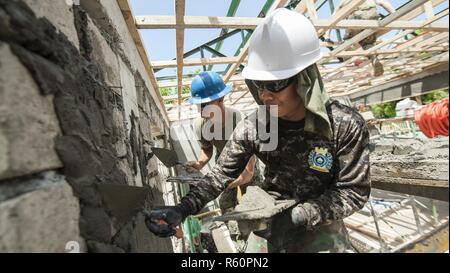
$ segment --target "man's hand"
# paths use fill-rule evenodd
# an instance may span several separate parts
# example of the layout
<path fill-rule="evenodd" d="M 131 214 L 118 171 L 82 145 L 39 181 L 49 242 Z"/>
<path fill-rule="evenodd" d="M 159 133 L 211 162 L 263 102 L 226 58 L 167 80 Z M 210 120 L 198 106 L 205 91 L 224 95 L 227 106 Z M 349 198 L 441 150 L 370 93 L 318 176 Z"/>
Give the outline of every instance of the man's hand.
<path fill-rule="evenodd" d="M 191 173 L 198 172 L 203 168 L 205 164 L 199 161 L 188 161 L 190 162 L 186 162 L 184 166 L 185 166 L 187 172 Z"/>
<path fill-rule="evenodd" d="M 238 187 L 238 186 L 246 184 L 250 182 L 253 177 L 254 173 L 254 170 L 256 162 L 256 157 L 254 156 L 252 156 L 248 162 L 245 169 L 244 170 L 237 179 L 232 182 L 227 186 L 227 190 Z"/>
<path fill-rule="evenodd" d="M 286 210 L 274 216 L 267 221 L 267 228 L 263 230 L 254 232 L 258 236 L 268 239 L 272 237 L 275 233 L 279 235 L 288 233 L 292 231 L 301 227 L 305 226 L 307 222 L 307 218 L 306 211 L 300 206 L 302 205 L 298 205 L 294 207 Z"/>
<path fill-rule="evenodd" d="M 145 222 L 147 227 L 151 232 L 160 237 L 167 237 L 172 236 L 176 234 L 176 227 L 182 223 L 183 217 L 182 211 L 178 207 L 174 206 L 167 206 L 165 207 L 156 208 L 149 213 L 145 217 Z"/>

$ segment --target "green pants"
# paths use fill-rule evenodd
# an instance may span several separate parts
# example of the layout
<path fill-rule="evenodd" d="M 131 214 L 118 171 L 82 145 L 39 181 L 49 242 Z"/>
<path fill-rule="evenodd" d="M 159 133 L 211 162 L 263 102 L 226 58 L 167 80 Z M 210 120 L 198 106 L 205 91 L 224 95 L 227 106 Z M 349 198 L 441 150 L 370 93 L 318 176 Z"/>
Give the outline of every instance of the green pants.
<path fill-rule="evenodd" d="M 347 231 L 342 221 L 335 221 L 330 224 L 320 226 L 312 230 L 298 229 L 300 230 L 287 234 L 278 234 L 267 240 L 257 236 L 252 233 L 249 237 L 247 243 L 246 253 L 259 253 L 263 252 L 276 253 L 342 253 L 352 248 L 349 240 Z"/>

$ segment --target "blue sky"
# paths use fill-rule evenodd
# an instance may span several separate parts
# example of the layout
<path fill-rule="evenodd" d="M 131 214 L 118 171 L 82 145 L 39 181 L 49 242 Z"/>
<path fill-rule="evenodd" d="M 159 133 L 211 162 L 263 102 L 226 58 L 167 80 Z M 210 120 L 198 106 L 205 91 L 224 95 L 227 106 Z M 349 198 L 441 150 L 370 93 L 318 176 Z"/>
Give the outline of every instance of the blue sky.
<path fill-rule="evenodd" d="M 176 56 L 175 29 L 159 29 L 157 30 L 140 30 L 144 44 L 150 57 L 151 61 L 168 60 L 172 59 Z M 226 16 L 231 0 L 186 0 L 185 9 L 185 14 L 192 16 Z M 134 15 L 174 15 L 174 0 L 131 0 L 130 2 Z M 185 32 L 184 50 L 185 52 L 217 37 L 220 33 L 221 29 L 187 29 Z M 235 16 L 240 17 L 256 17 L 259 12 L 262 8 L 266 0 L 242 0 Z M 225 40 L 220 51 L 227 56 L 233 56 L 241 41 L 241 35 L 235 35 Z M 330 15 L 330 10 L 327 3 L 318 12 L 319 19 L 327 19 Z M 157 77 L 169 75 L 175 75 L 177 69 L 173 68 L 169 68 L 156 73 Z M 391 0 L 391 2 L 396 8 L 407 2 L 407 0 Z M 446 0 L 444 3 L 435 8 L 436 13 L 449 6 Z M 221 71 L 225 69 L 226 65 L 214 65 L 214 71 Z M 193 71 L 202 67 L 188 67 L 184 69 L 184 74 Z M 200 54 L 198 53 L 188 58 L 200 58 Z M 387 14 L 382 8 L 378 8 L 380 13 Z M 397 33 L 391 32 L 385 36 L 392 36 Z M 206 57 L 210 56 L 209 52 L 205 52 Z M 444 20 L 448 21 L 448 15 Z M 423 16 L 416 19 L 423 19 Z"/>

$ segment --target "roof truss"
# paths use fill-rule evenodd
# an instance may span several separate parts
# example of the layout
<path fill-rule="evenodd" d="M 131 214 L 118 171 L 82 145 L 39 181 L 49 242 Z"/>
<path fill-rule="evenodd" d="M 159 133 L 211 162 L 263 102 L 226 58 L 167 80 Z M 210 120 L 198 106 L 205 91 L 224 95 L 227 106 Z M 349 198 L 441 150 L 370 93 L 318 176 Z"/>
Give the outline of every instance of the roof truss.
<path fill-rule="evenodd" d="M 192 75 L 183 74 L 183 67 L 200 66 L 205 70 L 211 70 L 215 64 L 228 64 L 227 68 L 221 72 L 225 81 L 234 83 L 234 91 L 226 98 L 226 103 L 242 110 L 251 109 L 255 104 L 239 73 L 247 60 L 248 40 L 253 30 L 270 10 L 286 6 L 309 17 L 320 35 L 330 28 L 337 31 L 338 40 L 332 44 L 323 41 L 321 45 L 329 49 L 324 54 L 319 67 L 325 80 L 327 91 L 333 96 L 362 92 L 378 84 L 401 79 L 423 71 L 432 65 L 448 62 L 448 23 L 441 19 L 448 17 L 448 0 L 414 0 L 407 2 L 393 13 L 380 20 L 351 20 L 346 18 L 364 1 L 354 0 L 328 18 L 319 18 L 317 11 L 327 3 L 333 12 L 337 0 L 305 0 L 299 1 L 267 0 L 258 17 L 234 17 L 241 0 L 232 0 L 226 16 L 185 16 L 185 0 L 174 0 L 175 16 L 134 16 L 134 28 L 139 29 L 176 29 L 176 58 L 169 60 L 148 62 L 146 66 L 153 84 L 157 88 L 177 88 L 177 94 L 160 98 L 165 102 L 170 120 L 182 120 L 196 115 L 197 109 L 186 104 L 187 94 L 182 94 L 182 88 L 191 84 Z M 221 29 L 219 37 L 184 53 L 184 30 L 190 28 L 216 28 Z M 240 33 L 242 40 L 234 56 L 227 56 L 220 52 L 223 40 Z M 377 55 L 385 67 L 385 74 L 377 78 L 371 75 L 372 68 L 367 57 Z M 358 42 L 375 33 L 379 34 L 375 47 L 365 50 L 358 46 Z M 347 29 L 359 29 L 364 30 L 350 40 L 342 41 L 339 32 Z M 177 68 L 175 77 L 155 77 L 154 73 L 165 68 Z M 406 41 L 404 36 L 413 34 L 418 28 L 423 32 Z M 136 38 L 136 43 L 142 56 L 146 56 L 140 40 Z M 438 13 L 434 9 L 443 3 L 447 3 L 447 7 Z M 200 52 L 200 58 L 194 58 L 190 56 Z M 207 50 L 212 57 L 204 57 Z M 422 15 L 421 21 L 415 18 Z M 384 34 L 396 32 L 385 37 Z M 127 0 L 117 0 L 122 2 Z"/>

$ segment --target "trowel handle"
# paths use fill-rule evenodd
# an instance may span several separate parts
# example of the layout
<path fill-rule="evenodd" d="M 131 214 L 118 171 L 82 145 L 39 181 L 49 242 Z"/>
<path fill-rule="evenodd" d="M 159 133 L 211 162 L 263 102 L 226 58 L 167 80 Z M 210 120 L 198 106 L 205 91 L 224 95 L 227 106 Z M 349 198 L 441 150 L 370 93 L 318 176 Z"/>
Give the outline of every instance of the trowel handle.
<path fill-rule="evenodd" d="M 179 227 L 177 227 L 175 228 L 176 232 L 174 236 L 179 239 L 183 238 L 184 235 L 182 229 Z M 159 225 L 167 225 L 169 224 L 165 221 L 161 219 L 158 222 Z"/>

